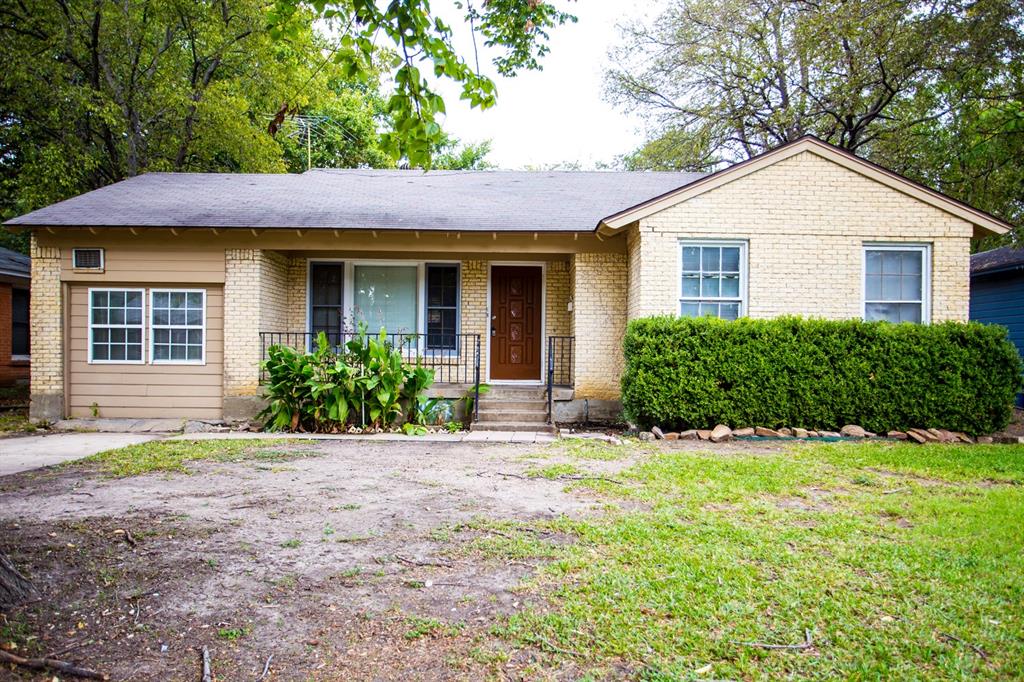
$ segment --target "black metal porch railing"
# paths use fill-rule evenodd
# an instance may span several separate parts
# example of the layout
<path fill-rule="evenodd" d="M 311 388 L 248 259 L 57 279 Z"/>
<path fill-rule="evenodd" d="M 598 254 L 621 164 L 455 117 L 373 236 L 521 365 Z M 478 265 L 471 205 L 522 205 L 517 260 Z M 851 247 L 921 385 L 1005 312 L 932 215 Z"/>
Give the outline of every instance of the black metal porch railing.
<path fill-rule="evenodd" d="M 435 383 L 465 385 L 474 391 L 474 413 L 478 404 L 480 378 L 481 348 L 480 334 L 449 334 L 441 335 L 390 333 L 385 335 L 387 345 L 401 351 L 404 361 L 433 369 Z M 317 335 L 310 332 L 285 332 L 259 331 L 261 350 L 261 382 L 266 380 L 262 362 L 268 359 L 268 351 L 271 346 L 282 345 L 297 349 L 310 350 L 315 346 Z M 328 342 L 334 347 L 339 348 L 358 337 L 358 332 L 326 332 Z"/>
<path fill-rule="evenodd" d="M 546 381 L 547 395 L 547 414 L 549 423 L 553 423 L 553 391 L 555 387 L 570 387 L 574 385 L 574 352 L 575 336 L 548 336 Z"/>

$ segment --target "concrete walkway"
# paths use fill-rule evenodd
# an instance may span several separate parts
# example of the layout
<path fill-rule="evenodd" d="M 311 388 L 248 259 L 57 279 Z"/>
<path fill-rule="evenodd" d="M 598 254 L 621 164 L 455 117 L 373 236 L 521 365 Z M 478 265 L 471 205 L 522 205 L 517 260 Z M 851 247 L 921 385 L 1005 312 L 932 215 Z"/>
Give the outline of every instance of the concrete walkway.
<path fill-rule="evenodd" d="M 547 443 L 558 439 L 557 435 L 544 432 L 507 432 L 501 431 L 483 432 L 435 433 L 418 436 L 411 436 L 400 433 L 358 434 L 321 434 L 246 432 L 230 431 L 228 432 L 205 432 L 176 435 L 168 440 L 210 440 L 233 439 L 288 439 L 311 440 L 331 440 L 373 442 L 390 441 L 413 442 L 435 442 L 458 443 L 462 442 Z"/>
<path fill-rule="evenodd" d="M 110 433 L 60 433 L 50 435 L 17 437 L 0 439 L 0 477 L 20 472 L 83 458 L 104 451 L 156 439 L 158 435 L 148 434 Z"/>

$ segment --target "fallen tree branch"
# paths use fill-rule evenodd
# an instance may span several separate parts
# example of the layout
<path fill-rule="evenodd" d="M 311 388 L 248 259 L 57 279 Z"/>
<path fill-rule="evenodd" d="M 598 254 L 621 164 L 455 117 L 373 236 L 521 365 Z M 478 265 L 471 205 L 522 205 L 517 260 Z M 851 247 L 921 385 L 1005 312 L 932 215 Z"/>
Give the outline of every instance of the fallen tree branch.
<path fill-rule="evenodd" d="M 986 662 L 989 658 L 985 651 L 978 646 L 972 643 L 948 633 L 940 632 L 939 636 L 947 640 L 957 642 L 972 649 L 976 653 Z"/>
<path fill-rule="evenodd" d="M 48 659 L 55 659 L 70 652 L 95 643 L 95 640 L 91 639 L 86 641 L 75 643 L 58 651 L 47 654 L 41 658 Z"/>
<path fill-rule="evenodd" d="M 110 680 L 107 674 L 76 666 L 70 663 L 50 658 L 35 658 L 31 659 L 22 657 L 0 649 L 0 660 L 33 670 L 46 671 L 56 671 L 68 676 L 86 679 L 103 680 Z"/>
<path fill-rule="evenodd" d="M 805 638 L 804 642 L 797 644 L 774 644 L 755 641 L 750 642 L 738 641 L 730 642 L 733 644 L 744 646 L 760 648 L 770 650 L 803 650 L 813 647 L 813 643 L 810 629 L 804 629 Z"/>
<path fill-rule="evenodd" d="M 495 472 L 500 476 L 514 478 L 522 480 L 536 480 L 540 479 L 549 480 L 592 480 L 603 481 L 619 485 L 625 485 L 622 481 L 600 476 L 586 475 L 571 475 L 565 474 L 557 476 L 556 479 L 548 479 L 543 476 L 529 476 L 505 472 Z"/>
<path fill-rule="evenodd" d="M 270 654 L 266 661 L 266 662 L 259 680 L 263 680 L 268 674 L 272 660 L 273 660 L 274 656 L 273 654 Z"/>
<path fill-rule="evenodd" d="M 207 646 L 202 646 L 202 682 L 213 682 L 210 655 Z"/>
<path fill-rule="evenodd" d="M 607 482 L 618 485 L 625 485 L 622 481 L 605 477 L 598 476 L 576 475 L 562 475 L 558 476 L 558 480 L 594 480 Z"/>
<path fill-rule="evenodd" d="M 137 542 L 128 529 L 117 529 L 113 531 L 113 534 L 121 536 L 130 547 L 134 548 L 137 546 Z"/>
<path fill-rule="evenodd" d="M 882 494 L 885 495 L 894 494 L 902 492 L 906 492 L 910 490 L 910 488 L 903 487 L 905 488 L 899 488 L 883 491 Z"/>

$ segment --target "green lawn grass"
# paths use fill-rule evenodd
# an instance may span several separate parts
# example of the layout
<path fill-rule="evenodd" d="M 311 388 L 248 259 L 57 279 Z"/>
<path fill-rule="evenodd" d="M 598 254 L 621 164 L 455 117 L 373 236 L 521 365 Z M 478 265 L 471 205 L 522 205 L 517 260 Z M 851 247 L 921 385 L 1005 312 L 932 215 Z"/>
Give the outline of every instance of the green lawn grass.
<path fill-rule="evenodd" d="M 28 419 L 27 415 L 21 412 L 4 412 L 0 414 L 0 435 L 12 433 L 29 433 L 33 432 L 37 429 Z"/>
<path fill-rule="evenodd" d="M 151 441 L 99 453 L 78 462 L 98 464 L 103 472 L 114 477 L 125 477 L 157 472 L 189 472 L 188 463 L 203 460 L 233 462 L 247 460 L 270 461 L 282 461 L 310 455 L 310 451 L 298 450 L 282 450 L 281 445 L 287 442 L 283 440 L 249 439 L 175 440 Z"/>
<path fill-rule="evenodd" d="M 562 547 L 538 577 L 534 589 L 549 596 L 544 605 L 512 616 L 502 631 L 505 637 L 571 658 L 600 674 L 615 662 L 626 662 L 642 680 L 808 678 L 883 679 L 1024 678 L 1024 446 L 926 446 L 864 443 L 795 448 L 781 454 L 665 453 L 651 455 L 618 476 L 627 486 L 581 481 L 611 501 L 632 502 L 600 516 L 547 522 L 545 529 L 575 534 L 577 543 Z M 750 643 L 797 645 L 804 642 L 809 631 L 813 647 L 772 651 Z"/>

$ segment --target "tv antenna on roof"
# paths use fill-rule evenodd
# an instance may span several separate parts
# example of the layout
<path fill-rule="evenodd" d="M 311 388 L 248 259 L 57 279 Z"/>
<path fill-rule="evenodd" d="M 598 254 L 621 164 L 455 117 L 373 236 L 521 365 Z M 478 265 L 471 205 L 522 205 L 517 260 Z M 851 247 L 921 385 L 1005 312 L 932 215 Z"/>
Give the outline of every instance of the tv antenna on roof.
<path fill-rule="evenodd" d="M 304 140 L 306 148 L 307 164 L 307 171 L 312 167 L 311 161 L 312 141 L 314 137 L 320 139 L 325 137 L 330 133 L 338 133 L 354 144 L 358 144 L 358 139 L 344 124 L 328 116 L 307 114 L 294 114 L 285 118 L 272 115 L 264 115 L 264 117 L 271 120 L 272 124 L 268 129 L 273 135 L 280 130 L 285 130 L 285 136 L 292 139 Z"/>

